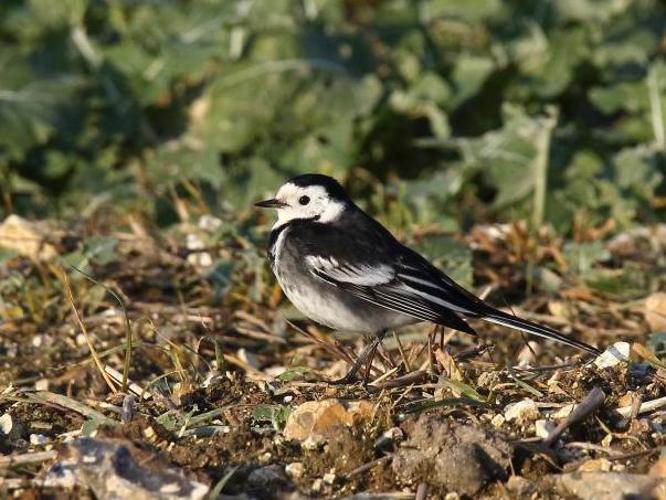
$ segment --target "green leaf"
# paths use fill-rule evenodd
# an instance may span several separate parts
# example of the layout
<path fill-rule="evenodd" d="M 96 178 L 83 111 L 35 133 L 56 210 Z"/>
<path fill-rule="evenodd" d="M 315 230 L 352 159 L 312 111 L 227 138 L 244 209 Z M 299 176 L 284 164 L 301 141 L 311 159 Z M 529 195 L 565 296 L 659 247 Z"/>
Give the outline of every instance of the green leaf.
<path fill-rule="evenodd" d="M 571 270 L 578 275 L 585 275 L 590 272 L 596 263 L 610 259 L 610 253 L 606 249 L 603 243 L 599 241 L 585 243 L 566 243 L 563 250 L 563 256 L 569 265 Z"/>
<path fill-rule="evenodd" d="M 255 422 L 270 422 L 276 431 L 282 430 L 288 418 L 291 413 L 291 409 L 289 407 L 281 405 L 274 405 L 260 404 L 255 407 L 252 412 L 252 417 Z"/>

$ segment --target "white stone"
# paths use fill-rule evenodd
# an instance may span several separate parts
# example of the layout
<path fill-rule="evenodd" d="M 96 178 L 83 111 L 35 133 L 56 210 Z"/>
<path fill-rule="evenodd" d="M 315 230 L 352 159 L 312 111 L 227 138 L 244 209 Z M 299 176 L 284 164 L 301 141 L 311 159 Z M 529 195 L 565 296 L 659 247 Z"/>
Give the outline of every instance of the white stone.
<path fill-rule="evenodd" d="M 535 435 L 545 440 L 556 427 L 556 425 L 551 421 L 543 419 L 535 420 Z"/>
<path fill-rule="evenodd" d="M 200 239 L 198 235 L 194 234 L 187 234 L 186 237 L 186 248 L 189 250 L 201 250 L 205 248 L 204 242 Z"/>
<path fill-rule="evenodd" d="M 382 436 L 387 439 L 394 441 L 398 441 L 403 439 L 404 438 L 404 434 L 402 430 L 398 427 L 392 427 L 383 433 Z"/>
<path fill-rule="evenodd" d="M 206 214 L 206 215 L 201 216 L 198 222 L 198 226 L 202 229 L 209 232 L 213 232 L 220 228 L 223 224 L 222 220 L 218 218 L 211 215 Z"/>
<path fill-rule="evenodd" d="M 303 476 L 305 469 L 304 465 L 300 462 L 293 462 L 285 466 L 285 471 L 288 476 L 293 479 L 297 479 Z"/>
<path fill-rule="evenodd" d="M 574 404 L 567 404 L 551 415 L 555 419 L 561 419 L 566 418 L 570 415 L 573 410 L 575 406 Z"/>
<path fill-rule="evenodd" d="M 303 449 L 312 451 L 318 449 L 321 444 L 322 444 L 322 440 L 317 438 L 317 437 L 312 436 L 308 436 L 302 443 L 301 445 Z"/>
<path fill-rule="evenodd" d="M 4 413 L 0 418 L 0 431 L 5 435 L 9 435 L 12 430 L 14 426 L 12 416 L 8 413 Z"/>
<path fill-rule="evenodd" d="M 334 472 L 330 472 L 325 474 L 324 473 L 323 479 L 324 483 L 330 485 L 331 485 L 335 482 L 336 476 Z"/>
<path fill-rule="evenodd" d="M 244 348 L 240 348 L 237 352 L 237 356 L 244 362 L 251 366 L 251 367 L 259 370 L 260 364 L 256 356 L 251 352 Z"/>
<path fill-rule="evenodd" d="M 320 492 L 323 486 L 323 482 L 322 479 L 317 478 L 313 483 L 311 488 L 313 492 Z"/>
<path fill-rule="evenodd" d="M 630 344 L 627 342 L 616 342 L 595 359 L 594 363 L 597 368 L 602 369 L 615 366 L 620 363 L 625 363 L 629 361 L 630 353 Z"/>
<path fill-rule="evenodd" d="M 48 437 L 42 434 L 30 434 L 29 439 L 31 444 L 34 445 L 41 445 L 46 443 L 49 439 Z"/>
<path fill-rule="evenodd" d="M 500 427 L 504 424 L 506 420 L 503 414 L 496 414 L 491 420 L 491 424 L 495 427 L 499 428 Z"/>
<path fill-rule="evenodd" d="M 204 267 L 210 267 L 213 262 L 211 255 L 207 252 L 195 252 L 197 253 L 192 253 L 187 256 L 187 262 L 193 266 Z"/>
<path fill-rule="evenodd" d="M 515 420 L 521 422 L 537 418 L 539 414 L 536 403 L 531 399 L 528 398 L 521 401 L 507 405 L 504 410 L 504 417 L 507 421 L 511 421 Z"/>
<path fill-rule="evenodd" d="M 45 378 L 41 379 L 40 379 L 35 382 L 35 389 L 38 391 L 47 391 L 49 388 L 49 380 Z"/>

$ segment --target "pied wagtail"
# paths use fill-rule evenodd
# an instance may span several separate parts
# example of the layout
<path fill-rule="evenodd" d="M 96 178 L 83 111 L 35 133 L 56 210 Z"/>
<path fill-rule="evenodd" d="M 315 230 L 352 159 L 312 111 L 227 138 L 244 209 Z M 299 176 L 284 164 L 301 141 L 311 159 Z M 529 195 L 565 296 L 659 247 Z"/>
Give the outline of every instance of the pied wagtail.
<path fill-rule="evenodd" d="M 337 383 L 348 383 L 353 381 L 359 368 L 366 362 L 370 363 L 387 330 L 422 321 L 428 321 L 470 334 L 477 334 L 465 319 L 477 318 L 561 343 L 596 354 L 599 350 L 587 344 L 565 336 L 549 327 L 516 317 L 496 309 L 460 286 L 416 252 L 401 244 L 389 231 L 354 204 L 337 181 L 325 175 L 307 174 L 292 178 L 279 188 L 275 198 L 255 203 L 257 207 L 277 209 L 277 220 L 270 234 L 268 256 L 272 270 L 287 297 L 306 316 L 318 323 L 339 330 L 374 334 L 374 339 L 362 352 L 347 374 Z"/>

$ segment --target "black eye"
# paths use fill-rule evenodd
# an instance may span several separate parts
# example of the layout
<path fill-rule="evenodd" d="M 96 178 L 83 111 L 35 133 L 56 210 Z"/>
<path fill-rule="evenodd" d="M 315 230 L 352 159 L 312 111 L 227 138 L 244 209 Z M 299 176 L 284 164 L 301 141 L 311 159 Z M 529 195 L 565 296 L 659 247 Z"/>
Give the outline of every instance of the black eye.
<path fill-rule="evenodd" d="M 301 196 L 299 199 L 299 203 L 302 205 L 306 205 L 310 202 L 310 198 L 307 196 Z"/>

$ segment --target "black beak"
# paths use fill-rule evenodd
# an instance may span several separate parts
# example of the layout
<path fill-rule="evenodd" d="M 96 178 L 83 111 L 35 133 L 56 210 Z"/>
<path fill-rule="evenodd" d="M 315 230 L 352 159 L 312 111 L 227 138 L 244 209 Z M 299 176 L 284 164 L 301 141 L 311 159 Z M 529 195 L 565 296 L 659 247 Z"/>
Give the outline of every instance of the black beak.
<path fill-rule="evenodd" d="M 286 203 L 281 201 L 274 198 L 254 203 L 255 208 L 256 207 L 263 208 L 279 208 L 289 205 Z"/>

